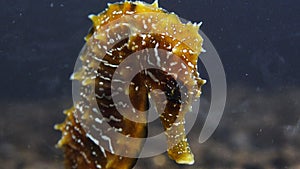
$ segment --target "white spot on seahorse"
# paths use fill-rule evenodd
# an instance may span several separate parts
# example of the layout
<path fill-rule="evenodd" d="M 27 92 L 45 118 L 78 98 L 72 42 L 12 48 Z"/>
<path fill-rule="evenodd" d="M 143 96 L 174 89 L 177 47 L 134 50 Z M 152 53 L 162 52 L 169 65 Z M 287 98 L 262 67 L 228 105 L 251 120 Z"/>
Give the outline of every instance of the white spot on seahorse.
<path fill-rule="evenodd" d="M 102 135 L 101 134 L 101 138 L 106 141 L 108 141 L 110 152 L 114 154 L 114 151 L 112 145 L 111 140 L 108 136 Z"/>
<path fill-rule="evenodd" d="M 151 79 L 155 81 L 155 82 L 159 82 L 159 80 L 154 76 L 156 75 L 154 75 L 150 72 L 149 71 L 147 72 Z"/>
<path fill-rule="evenodd" d="M 154 49 L 156 59 L 157 63 L 156 61 L 157 66 L 161 67 L 160 61 L 161 62 L 158 52 L 159 43 L 156 43 L 156 45 Z"/>

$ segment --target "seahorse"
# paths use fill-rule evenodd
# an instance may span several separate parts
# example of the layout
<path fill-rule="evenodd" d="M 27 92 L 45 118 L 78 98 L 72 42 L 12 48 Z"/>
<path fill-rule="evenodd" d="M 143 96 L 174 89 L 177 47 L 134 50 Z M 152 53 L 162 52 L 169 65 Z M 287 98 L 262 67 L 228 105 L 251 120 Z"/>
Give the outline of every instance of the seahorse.
<path fill-rule="evenodd" d="M 149 109 L 149 99 L 150 93 L 154 94 L 151 99 L 155 101 L 160 120 L 166 135 L 168 148 L 167 152 L 169 157 L 179 164 L 194 164 L 194 156 L 188 143 L 184 126 L 186 113 L 191 111 L 192 102 L 201 96 L 201 86 L 206 82 L 199 77 L 197 66 L 197 59 L 202 50 L 202 38 L 198 33 L 200 24 L 182 23 L 177 15 L 160 8 L 157 1 L 151 4 L 138 1 L 126 1 L 107 5 L 108 9 L 97 15 L 90 15 L 93 25 L 89 33 L 85 38 L 86 43 L 79 55 L 82 65 L 72 74 L 71 79 L 80 83 L 79 92 L 79 100 L 75 101 L 73 107 L 64 111 L 66 118 L 63 123 L 54 127 L 62 132 L 62 137 L 56 146 L 63 149 L 65 158 L 65 168 L 70 169 L 129 169 L 134 167 L 147 137 L 147 113 L 141 113 Z M 119 112 L 120 105 L 114 102 L 113 97 L 127 96 L 135 109 L 130 109 L 123 104 L 122 110 L 128 117 Z M 144 69 L 133 76 L 132 71 L 135 64 Z M 128 89 L 112 85 L 124 82 L 129 82 Z M 126 59 L 130 66 L 124 67 L 120 66 Z M 136 60 L 129 57 L 134 54 L 139 53 Z M 154 64 L 154 67 L 145 68 L 144 64 Z M 120 75 L 114 81 L 115 73 Z M 153 92 L 160 89 L 160 93 Z M 161 69 L 154 68 L 159 66 Z M 108 125 L 105 129 L 104 124 Z"/>

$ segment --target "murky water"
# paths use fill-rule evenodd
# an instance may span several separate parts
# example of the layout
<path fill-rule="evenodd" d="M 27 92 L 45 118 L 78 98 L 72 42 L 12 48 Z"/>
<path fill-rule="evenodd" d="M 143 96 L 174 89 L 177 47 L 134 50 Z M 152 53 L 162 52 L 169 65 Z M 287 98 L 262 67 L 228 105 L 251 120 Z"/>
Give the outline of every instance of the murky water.
<path fill-rule="evenodd" d="M 205 168 L 213 169 L 222 168 L 264 169 L 279 168 L 299 169 L 300 147 L 300 118 L 299 114 L 300 106 L 299 100 L 300 90 L 299 46 L 300 42 L 299 29 L 299 18 L 298 14 L 300 3 L 295 1 L 223 1 L 176 0 L 171 2 L 160 0 L 160 5 L 169 11 L 173 11 L 181 17 L 194 22 L 203 22 L 201 28 L 213 43 L 219 54 L 226 72 L 228 91 L 226 107 L 220 124 L 213 136 L 203 144 L 198 143 L 198 137 L 210 106 L 210 83 L 207 73 L 200 63 L 200 75 L 209 81 L 203 88 L 203 94 L 201 98 L 201 108 L 196 123 L 188 136 L 196 161 L 193 166 L 185 166 L 177 165 L 164 154 L 156 157 L 139 160 L 135 168 L 184 168 L 188 169 Z M 55 169 L 63 168 L 63 156 L 61 151 L 54 147 L 61 134 L 53 129 L 54 124 L 62 122 L 64 118 L 62 111 L 72 105 L 71 81 L 69 79 L 79 52 L 84 43 L 83 39 L 92 23 L 87 18 L 88 14 L 101 12 L 106 7 L 106 3 L 115 1 L 81 1 L 77 0 L 69 1 L 37 1 L 1 0 L 0 5 L 1 26 L 0 57 L 1 94 L 0 99 L 1 114 L 0 123 L 0 169 Z"/>

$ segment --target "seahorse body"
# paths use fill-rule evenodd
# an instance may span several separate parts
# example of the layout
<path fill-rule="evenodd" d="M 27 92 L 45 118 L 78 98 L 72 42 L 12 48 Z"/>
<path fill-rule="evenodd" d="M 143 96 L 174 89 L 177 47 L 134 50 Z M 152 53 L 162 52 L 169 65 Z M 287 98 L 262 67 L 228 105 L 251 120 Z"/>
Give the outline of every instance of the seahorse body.
<path fill-rule="evenodd" d="M 142 113 L 134 114 L 133 110 L 124 108 L 125 113 L 134 115 L 139 122 L 133 121 L 123 116 L 117 109 L 112 97 L 115 90 L 128 96 L 133 106 L 140 111 L 146 111 L 149 107 L 149 93 L 158 90 L 163 92 L 154 94 L 152 98 L 156 103 L 158 113 L 167 137 L 169 157 L 180 164 L 194 164 L 194 158 L 186 138 L 184 127 L 184 115 L 190 111 L 193 100 L 200 96 L 201 86 L 206 82 L 200 78 L 197 71 L 197 59 L 202 49 L 202 39 L 198 33 L 199 25 L 189 23 L 183 24 L 176 15 L 159 8 L 157 2 L 150 4 L 127 1 L 109 5 L 107 10 L 97 15 L 89 16 L 93 22 L 93 26 L 90 32 L 86 37 L 86 44 L 79 56 L 83 66 L 72 75 L 72 80 L 80 81 L 82 85 L 80 89 L 81 101 L 75 103 L 71 109 L 65 111 L 66 119 L 64 123 L 55 126 L 62 131 L 62 137 L 57 146 L 63 149 L 65 154 L 65 167 L 79 169 L 129 169 L 133 167 L 144 143 L 144 139 L 137 139 L 134 143 L 130 142 L 125 138 L 147 138 L 147 115 Z M 152 68 L 146 69 L 135 75 L 133 79 L 128 79 L 131 73 L 130 68 L 121 70 L 122 78 L 115 80 L 120 82 L 130 80 L 130 85 L 128 89 L 113 89 L 112 80 L 117 68 L 129 57 L 136 52 L 145 52 L 141 56 L 143 61 L 154 63 L 162 68 L 161 70 Z M 170 69 L 178 71 L 175 76 L 167 73 Z M 104 131 L 102 127 L 105 122 L 110 127 Z M 148 49 L 154 50 L 155 54 L 149 55 Z M 113 135 L 106 134 L 112 131 L 119 134 Z M 93 127 L 87 128 L 86 124 L 93 124 Z M 134 63 L 141 60 L 129 60 Z M 176 56 L 169 59 L 169 55 Z M 107 148 L 100 146 L 107 144 Z M 99 137 L 94 137 L 97 132 Z M 161 99 L 166 97 L 166 101 Z M 97 104 L 89 104 L 93 102 Z"/>

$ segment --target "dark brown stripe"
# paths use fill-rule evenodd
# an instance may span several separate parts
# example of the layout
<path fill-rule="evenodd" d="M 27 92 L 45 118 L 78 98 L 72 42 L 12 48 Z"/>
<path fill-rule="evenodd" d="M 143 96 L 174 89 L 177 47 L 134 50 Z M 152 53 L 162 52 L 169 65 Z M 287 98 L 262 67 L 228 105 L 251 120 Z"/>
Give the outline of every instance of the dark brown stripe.
<path fill-rule="evenodd" d="M 137 5 L 135 4 L 130 4 L 131 6 L 130 7 L 130 11 L 135 11 Z"/>

